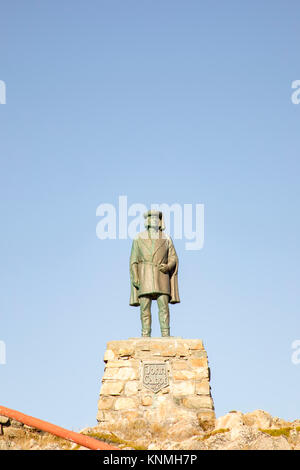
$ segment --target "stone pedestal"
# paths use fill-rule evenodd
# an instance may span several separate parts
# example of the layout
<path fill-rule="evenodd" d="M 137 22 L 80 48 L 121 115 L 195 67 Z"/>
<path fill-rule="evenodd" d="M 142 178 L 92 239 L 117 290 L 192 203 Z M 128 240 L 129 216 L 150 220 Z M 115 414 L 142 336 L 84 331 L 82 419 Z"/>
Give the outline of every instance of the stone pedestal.
<path fill-rule="evenodd" d="M 99 397 L 97 420 L 104 423 L 115 423 L 125 419 L 131 422 L 141 418 L 150 423 L 157 423 L 163 426 L 183 420 L 195 425 L 202 421 L 213 420 L 215 415 L 213 402 L 210 391 L 210 370 L 208 366 L 207 355 L 201 339 L 185 339 L 173 337 L 163 338 L 132 338 L 127 340 L 113 341 L 108 342 L 104 358 L 106 365 Z"/>

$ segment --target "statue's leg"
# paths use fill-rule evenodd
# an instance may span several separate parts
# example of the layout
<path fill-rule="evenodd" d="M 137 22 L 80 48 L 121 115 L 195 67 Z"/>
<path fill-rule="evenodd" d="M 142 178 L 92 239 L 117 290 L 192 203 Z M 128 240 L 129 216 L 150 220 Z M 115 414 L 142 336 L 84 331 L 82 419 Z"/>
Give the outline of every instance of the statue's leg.
<path fill-rule="evenodd" d="M 166 294 L 162 294 L 157 297 L 158 308 L 159 310 L 159 320 L 160 324 L 161 334 L 164 338 L 170 336 L 169 311 L 169 296 Z"/>
<path fill-rule="evenodd" d="M 151 304 L 152 300 L 150 296 L 141 296 L 140 298 L 139 296 L 140 304 L 140 315 L 142 327 L 142 336 L 145 336 L 150 337 L 151 335 Z"/>

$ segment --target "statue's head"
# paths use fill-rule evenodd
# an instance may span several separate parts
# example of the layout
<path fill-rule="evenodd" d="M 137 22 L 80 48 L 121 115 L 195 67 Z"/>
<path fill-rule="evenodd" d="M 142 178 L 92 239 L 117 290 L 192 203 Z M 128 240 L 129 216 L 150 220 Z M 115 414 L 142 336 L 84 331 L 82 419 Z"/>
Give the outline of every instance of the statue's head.
<path fill-rule="evenodd" d="M 164 230 L 163 218 L 162 213 L 161 211 L 149 210 L 144 214 L 145 222 L 145 226 L 148 230 L 149 227 L 161 230 Z"/>

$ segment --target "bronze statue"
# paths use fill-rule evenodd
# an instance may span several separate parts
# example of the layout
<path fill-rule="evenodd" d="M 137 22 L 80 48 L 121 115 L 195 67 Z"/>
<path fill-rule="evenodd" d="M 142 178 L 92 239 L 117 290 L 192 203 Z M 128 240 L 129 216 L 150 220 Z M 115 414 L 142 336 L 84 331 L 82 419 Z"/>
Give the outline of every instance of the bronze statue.
<path fill-rule="evenodd" d="M 149 211 L 144 214 L 146 231 L 139 233 L 133 241 L 130 260 L 130 270 L 131 288 L 130 305 L 135 306 L 140 306 L 140 313 L 142 328 L 142 336 L 151 337 L 151 306 L 152 300 L 157 300 L 161 333 L 163 337 L 170 337 L 169 303 L 179 303 L 178 282 L 177 274 L 178 272 L 178 258 L 172 241 L 170 237 L 163 233 L 164 228 L 162 212 L 158 211 Z"/>

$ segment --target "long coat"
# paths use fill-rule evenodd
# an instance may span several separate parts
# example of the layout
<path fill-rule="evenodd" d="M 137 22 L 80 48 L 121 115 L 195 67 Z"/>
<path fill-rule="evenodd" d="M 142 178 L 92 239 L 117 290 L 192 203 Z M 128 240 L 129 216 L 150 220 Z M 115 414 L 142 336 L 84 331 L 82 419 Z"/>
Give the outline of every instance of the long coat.
<path fill-rule="evenodd" d="M 131 286 L 130 305 L 135 306 L 140 306 L 139 297 L 143 295 L 168 294 L 170 303 L 180 303 L 178 288 L 178 258 L 171 238 L 159 230 L 159 238 L 155 239 L 149 239 L 147 230 L 138 234 L 133 241 L 130 259 L 130 272 Z M 164 273 L 159 270 L 159 265 L 163 263 L 169 266 L 169 272 Z M 138 279 L 140 285 L 138 290 L 132 283 L 133 279 Z"/>

